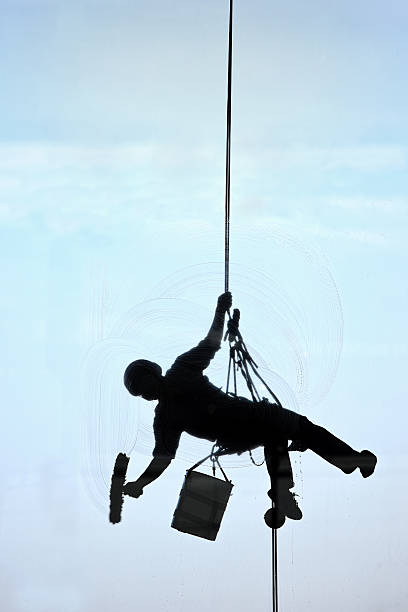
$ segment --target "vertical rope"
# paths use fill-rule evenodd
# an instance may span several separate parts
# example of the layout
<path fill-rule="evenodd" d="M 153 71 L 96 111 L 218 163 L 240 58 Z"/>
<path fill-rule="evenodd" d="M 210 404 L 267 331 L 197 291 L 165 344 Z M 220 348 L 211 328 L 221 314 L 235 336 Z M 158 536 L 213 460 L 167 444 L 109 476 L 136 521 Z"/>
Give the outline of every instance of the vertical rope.
<path fill-rule="evenodd" d="M 230 172 L 231 136 L 231 101 L 232 79 L 232 35 L 233 13 L 233 0 L 230 0 L 229 9 L 229 36 L 228 59 L 228 83 L 227 106 L 227 123 L 226 146 L 226 171 L 225 194 L 225 291 L 229 291 L 229 269 L 230 235 Z"/>
<path fill-rule="evenodd" d="M 230 246 L 230 177 L 231 155 L 231 109 L 232 75 L 232 45 L 233 39 L 232 35 L 233 15 L 233 0 L 229 1 L 229 34 L 228 57 L 228 82 L 227 105 L 227 122 L 226 145 L 225 203 L 225 292 L 229 291 L 229 268 Z M 278 577 L 277 554 L 277 530 L 272 528 L 272 608 L 273 612 L 278 612 Z M 235 362 L 234 365 L 234 386 L 236 395 L 236 381 Z M 227 391 L 228 392 L 230 373 L 230 368 L 228 372 Z"/>
<path fill-rule="evenodd" d="M 273 612 L 278 612 L 278 577 L 277 554 L 277 529 L 273 528 L 272 531 L 272 608 Z"/>

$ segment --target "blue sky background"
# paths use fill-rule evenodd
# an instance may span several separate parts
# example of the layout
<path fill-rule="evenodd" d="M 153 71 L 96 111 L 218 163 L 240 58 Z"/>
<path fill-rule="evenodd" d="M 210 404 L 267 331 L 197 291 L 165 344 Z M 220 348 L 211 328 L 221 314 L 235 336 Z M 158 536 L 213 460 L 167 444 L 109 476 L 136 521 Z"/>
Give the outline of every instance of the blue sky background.
<path fill-rule="evenodd" d="M 228 465 L 235 489 L 215 544 L 180 534 L 169 527 L 188 461 L 205 454 L 207 447 L 184 440 L 178 460 L 140 499 L 126 501 L 122 525 L 114 527 L 107 522 L 107 484 L 116 452 L 133 448 L 129 472 L 135 479 L 150 459 L 152 406 L 131 402 L 121 385 L 122 367 L 135 357 L 155 358 L 165 367 L 206 333 L 218 295 L 223 289 L 223 226 L 227 3 L 219 1 L 2 2 L 0 23 L 0 220 L 3 290 L 1 317 L 4 446 L 0 500 L 2 610 L 9 612 L 157 611 L 265 610 L 270 602 L 270 535 L 261 518 L 268 505 L 266 471 L 243 460 Z M 365 482 L 356 474 L 346 477 L 311 453 L 293 458 L 303 521 L 287 523 L 279 533 L 280 605 L 281 610 L 403 612 L 407 602 L 406 473 L 406 268 L 408 135 L 406 78 L 408 9 L 405 2 L 245 2 L 236 0 L 232 151 L 231 291 L 241 312 L 244 336 L 286 401 L 358 448 L 370 448 L 379 455 L 377 474 Z M 223 385 L 228 353 L 224 347 L 211 370 L 211 377 Z"/>

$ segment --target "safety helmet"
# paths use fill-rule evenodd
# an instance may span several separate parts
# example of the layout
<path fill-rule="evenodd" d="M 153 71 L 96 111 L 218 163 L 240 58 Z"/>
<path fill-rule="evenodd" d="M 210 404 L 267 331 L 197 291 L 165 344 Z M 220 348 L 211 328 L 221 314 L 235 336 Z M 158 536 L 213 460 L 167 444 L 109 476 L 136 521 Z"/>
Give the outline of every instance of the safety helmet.
<path fill-rule="evenodd" d="M 139 382 L 144 375 L 149 374 L 159 377 L 162 375 L 162 369 L 158 364 L 144 359 L 139 359 L 129 364 L 126 369 L 124 375 L 124 383 L 129 392 L 133 395 L 138 395 L 140 391 Z"/>

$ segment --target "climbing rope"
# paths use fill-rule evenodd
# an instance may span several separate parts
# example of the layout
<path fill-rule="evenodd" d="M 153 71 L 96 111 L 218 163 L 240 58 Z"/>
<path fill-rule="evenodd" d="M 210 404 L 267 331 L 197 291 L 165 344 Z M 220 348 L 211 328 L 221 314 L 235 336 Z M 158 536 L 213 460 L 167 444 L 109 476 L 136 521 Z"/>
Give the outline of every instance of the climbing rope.
<path fill-rule="evenodd" d="M 273 612 L 278 612 L 278 567 L 277 530 L 275 527 L 272 531 L 272 606 Z"/>
<path fill-rule="evenodd" d="M 258 367 L 249 353 L 238 328 L 240 315 L 239 310 L 235 309 L 232 319 L 229 314 L 228 329 L 223 340 L 229 339 L 230 347 L 230 353 L 226 389 L 228 395 L 231 373 L 232 369 L 234 390 L 232 394 L 237 396 L 237 383 L 236 374 L 239 369 L 250 392 L 253 401 L 262 401 L 252 380 L 251 371 L 263 383 L 277 404 L 281 406 L 280 401 L 272 391 L 257 371 Z M 225 292 L 229 291 L 230 226 L 230 205 L 231 131 L 232 68 L 233 16 L 233 0 L 229 0 L 228 73 L 226 155 L 225 188 Z M 277 528 L 272 528 L 272 612 L 278 612 L 278 581 L 277 546 Z M 218 460 L 219 455 L 223 453 L 221 448 L 217 451 L 213 448 L 210 456 L 213 463 L 213 474 L 217 463 L 221 467 Z M 250 452 L 251 461 L 255 462 Z"/>
<path fill-rule="evenodd" d="M 228 83 L 227 106 L 227 123 L 226 146 L 226 170 L 225 193 L 225 292 L 229 291 L 229 260 L 230 238 L 230 179 L 231 145 L 231 105 L 232 73 L 232 39 L 233 7 L 233 0 L 230 0 L 229 17 L 229 34 L 228 57 Z"/>

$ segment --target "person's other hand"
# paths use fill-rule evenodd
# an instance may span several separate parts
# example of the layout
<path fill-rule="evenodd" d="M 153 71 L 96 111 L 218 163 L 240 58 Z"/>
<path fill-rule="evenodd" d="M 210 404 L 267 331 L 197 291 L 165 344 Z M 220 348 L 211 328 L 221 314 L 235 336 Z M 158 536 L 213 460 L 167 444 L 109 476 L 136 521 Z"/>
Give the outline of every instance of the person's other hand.
<path fill-rule="evenodd" d="M 140 497 L 143 493 L 143 488 L 139 486 L 136 482 L 129 482 L 124 486 L 123 491 L 124 494 L 132 497 L 136 498 Z"/>
<path fill-rule="evenodd" d="M 231 292 L 228 291 L 220 295 L 218 298 L 217 308 L 221 309 L 225 312 L 231 308 L 232 304 L 232 297 Z"/>
<path fill-rule="evenodd" d="M 309 449 L 308 448 L 307 444 L 305 442 L 298 440 L 293 440 L 289 446 L 287 451 L 293 451 L 304 452 Z"/>

